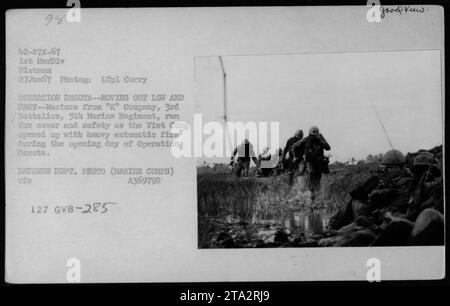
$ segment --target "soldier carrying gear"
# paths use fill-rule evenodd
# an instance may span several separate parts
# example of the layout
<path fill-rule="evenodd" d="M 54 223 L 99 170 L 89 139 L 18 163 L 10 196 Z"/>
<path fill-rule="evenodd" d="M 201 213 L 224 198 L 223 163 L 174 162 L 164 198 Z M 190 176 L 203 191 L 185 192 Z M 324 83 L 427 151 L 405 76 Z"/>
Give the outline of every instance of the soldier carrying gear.
<path fill-rule="evenodd" d="M 442 193 L 442 181 L 434 178 L 441 176 L 441 172 L 436 166 L 436 161 L 432 153 L 425 151 L 418 153 L 414 159 L 412 169 L 413 177 L 408 179 L 397 179 L 397 197 L 390 206 L 380 210 L 380 214 L 384 213 L 383 217 L 388 221 L 382 234 L 374 241 L 373 245 L 400 245 L 400 243 L 409 243 L 414 245 L 443 244 L 444 238 L 444 225 Z M 410 225 L 405 228 L 403 236 L 398 234 L 390 236 L 392 229 L 399 225 L 397 224 Z M 402 181 L 405 186 L 398 186 Z M 441 200 L 436 195 L 441 194 Z M 402 242 L 399 237 L 403 238 Z M 409 197 L 409 201 L 405 200 Z"/>
<path fill-rule="evenodd" d="M 301 130 L 297 130 L 294 135 L 294 136 L 289 138 L 283 151 L 281 155 L 281 159 L 284 169 L 291 171 L 295 171 L 298 166 L 298 162 L 297 164 L 293 163 L 294 158 L 294 154 L 292 150 L 293 145 L 298 141 L 302 139 L 303 139 L 303 131 Z M 287 158 L 285 157 L 288 156 Z"/>
<path fill-rule="evenodd" d="M 395 214 L 407 212 L 412 180 L 412 174 L 405 166 L 405 160 L 404 156 L 400 151 L 394 150 L 389 150 L 383 157 L 381 163 L 383 167 L 377 171 L 365 181 L 359 184 L 355 189 L 350 192 L 351 200 L 347 203 L 346 207 L 335 216 L 330 224 L 332 228 L 338 228 L 347 225 L 360 216 L 368 218 L 375 224 L 382 224 L 384 213 L 388 211 Z"/>
<path fill-rule="evenodd" d="M 259 167 L 259 163 L 253 150 L 253 146 L 248 139 L 244 139 L 241 144 L 237 146 L 234 150 L 232 154 L 230 163 L 233 167 L 234 173 L 236 177 L 240 177 L 243 169 L 245 174 L 243 175 L 248 176 L 250 165 L 250 159 L 252 159 L 257 167 Z M 235 165 L 233 162 L 236 155 L 237 155 L 237 162 Z"/>
<path fill-rule="evenodd" d="M 345 207 L 332 217 L 329 223 L 330 228 L 342 232 L 342 228 L 351 228 L 356 226 L 365 228 L 348 236 L 347 245 L 352 245 L 351 240 L 356 241 L 363 238 L 363 234 L 369 230 L 372 238 L 365 242 L 365 245 L 380 246 L 425 245 L 444 245 L 444 232 L 445 226 L 443 212 L 443 187 L 442 178 L 434 157 L 430 152 L 420 152 L 415 156 L 412 168 L 413 175 L 406 166 L 405 159 L 402 153 L 396 150 L 390 150 L 383 157 L 382 168 L 366 181 L 360 185 L 350 193 L 351 199 Z"/>
<path fill-rule="evenodd" d="M 380 183 L 369 195 L 368 203 L 369 201 L 368 211 L 379 209 L 381 209 L 380 217 L 385 211 L 404 214 L 407 210 L 411 187 L 413 182 L 412 174 L 406 166 L 405 167 L 406 160 L 403 154 L 399 151 L 394 149 L 387 152 L 383 157 L 381 162 L 382 168 L 378 176 L 380 179 Z"/>
<path fill-rule="evenodd" d="M 389 185 L 399 177 L 400 177 L 407 172 L 409 172 L 407 176 L 411 177 L 411 174 L 405 165 L 406 161 L 405 157 L 402 152 L 397 150 L 393 149 L 385 153 L 381 161 L 382 169 L 382 172 L 386 175 L 382 176 L 388 180 L 383 182 Z"/>
<path fill-rule="evenodd" d="M 328 158 L 324 156 L 324 150 L 331 150 L 330 146 L 327 142 L 322 134 L 320 134 L 318 126 L 312 126 L 309 130 L 309 135 L 301 140 L 294 143 L 292 150 L 294 153 L 295 160 L 305 160 L 306 165 L 306 170 L 309 176 L 309 189 L 313 194 L 314 199 L 314 193 L 319 189 L 322 173 L 329 173 L 328 162 Z"/>

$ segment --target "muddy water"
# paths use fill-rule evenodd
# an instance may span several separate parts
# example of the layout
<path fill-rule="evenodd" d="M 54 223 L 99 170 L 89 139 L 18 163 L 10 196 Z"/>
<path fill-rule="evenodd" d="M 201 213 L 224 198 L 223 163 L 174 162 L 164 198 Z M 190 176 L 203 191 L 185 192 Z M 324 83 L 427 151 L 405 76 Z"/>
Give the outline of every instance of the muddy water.
<path fill-rule="evenodd" d="M 288 197 L 293 200 L 295 209 L 293 211 L 290 209 L 286 210 L 282 209 L 278 209 L 278 213 L 284 216 L 270 219 L 258 219 L 257 217 L 253 216 L 251 223 L 255 226 L 268 224 L 277 225 L 282 228 L 289 234 L 303 234 L 307 236 L 323 233 L 326 229 L 333 213 L 330 209 L 324 208 L 317 203 L 313 203 L 311 192 L 307 188 L 308 183 L 305 176 L 299 176 L 295 178 L 294 186 L 290 191 Z M 259 200 L 264 201 L 264 195 L 260 195 L 261 199 L 256 199 Z"/>
<path fill-rule="evenodd" d="M 292 218 L 293 222 L 289 219 L 285 221 L 285 228 L 289 229 L 293 228 L 308 234 L 314 234 L 323 233 L 326 229 L 328 225 L 329 221 L 331 217 L 331 212 L 326 209 L 315 209 L 314 211 L 304 212 L 300 212 L 294 213 Z"/>
<path fill-rule="evenodd" d="M 226 248 L 277 247 L 281 246 L 300 247 L 315 241 L 320 234 L 326 235 L 326 230 L 333 212 L 320 203 L 312 201 L 311 193 L 306 189 L 304 181 L 299 180 L 286 196 L 280 196 L 273 190 L 263 190 L 255 196 L 256 208 L 252 217 L 239 218 L 235 213 L 219 217 L 202 219 L 200 230 L 199 235 L 199 245 L 203 248 Z"/>
<path fill-rule="evenodd" d="M 231 215 L 222 218 L 210 220 L 210 226 L 207 234 L 209 237 L 206 242 L 201 238 L 200 248 L 247 248 L 260 247 L 299 246 L 303 243 L 308 243 L 315 239 L 315 234 L 323 234 L 326 230 L 331 214 L 329 210 L 325 209 L 308 210 L 294 211 L 288 215 L 279 218 L 265 219 L 259 219 L 254 217 L 250 220 L 243 220 Z"/>
<path fill-rule="evenodd" d="M 252 218 L 251 224 L 257 227 L 266 227 L 268 225 L 274 228 L 283 228 L 286 232 L 286 233 L 295 235 L 302 234 L 309 236 L 315 234 L 323 233 L 326 229 L 332 215 L 331 211 L 324 209 L 319 209 L 309 210 L 305 211 L 297 211 L 287 216 L 278 218 L 268 219 L 270 220 L 259 219 L 255 217 Z"/>

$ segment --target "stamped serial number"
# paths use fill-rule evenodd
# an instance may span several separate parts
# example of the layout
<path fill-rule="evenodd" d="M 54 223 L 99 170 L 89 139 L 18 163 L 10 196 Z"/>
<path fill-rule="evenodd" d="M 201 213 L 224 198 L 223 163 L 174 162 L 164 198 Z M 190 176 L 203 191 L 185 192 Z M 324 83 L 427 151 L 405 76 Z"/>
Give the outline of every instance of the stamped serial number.
<path fill-rule="evenodd" d="M 81 205 L 57 205 L 53 206 L 45 205 L 35 205 L 31 206 L 31 214 L 47 214 L 51 213 L 58 214 L 73 214 L 77 213 L 86 214 L 103 214 L 108 212 L 111 205 L 117 205 L 117 203 L 111 202 L 96 202 L 92 203 L 88 203 Z"/>

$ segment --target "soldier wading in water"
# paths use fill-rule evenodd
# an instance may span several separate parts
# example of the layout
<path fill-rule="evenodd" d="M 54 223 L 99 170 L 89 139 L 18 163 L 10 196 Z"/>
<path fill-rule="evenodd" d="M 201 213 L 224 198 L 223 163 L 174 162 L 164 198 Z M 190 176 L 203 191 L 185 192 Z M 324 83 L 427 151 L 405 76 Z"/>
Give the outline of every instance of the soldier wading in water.
<path fill-rule="evenodd" d="M 309 130 L 309 135 L 293 144 L 294 162 L 300 164 L 299 161 L 303 161 L 300 172 L 300 174 L 306 173 L 308 180 L 308 187 L 312 195 L 312 200 L 314 200 L 316 194 L 320 187 L 320 184 L 322 173 L 328 174 L 329 172 L 328 164 L 329 162 L 328 158 L 324 156 L 324 150 L 328 151 L 331 149 L 324 137 L 319 131 L 318 126 L 312 126 Z"/>
<path fill-rule="evenodd" d="M 289 186 L 291 187 L 293 183 L 294 174 L 299 168 L 300 159 L 295 159 L 294 157 L 295 155 L 293 151 L 294 144 L 299 141 L 303 139 L 303 130 L 297 130 L 294 135 L 294 136 L 289 138 L 284 149 L 282 152 L 280 157 L 281 167 L 283 171 L 288 171 L 289 175 Z"/>

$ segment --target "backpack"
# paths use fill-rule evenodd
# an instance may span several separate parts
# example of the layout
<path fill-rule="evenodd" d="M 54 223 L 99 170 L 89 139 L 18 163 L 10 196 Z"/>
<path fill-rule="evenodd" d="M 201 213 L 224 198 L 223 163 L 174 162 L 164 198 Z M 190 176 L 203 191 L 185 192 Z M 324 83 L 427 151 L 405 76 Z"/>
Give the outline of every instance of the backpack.
<path fill-rule="evenodd" d="M 330 173 L 329 166 L 329 158 L 324 156 L 324 151 L 322 143 L 318 140 L 311 139 L 311 137 L 307 137 L 305 143 L 305 147 L 304 152 L 306 161 L 316 165 L 321 172 L 326 174 Z"/>

